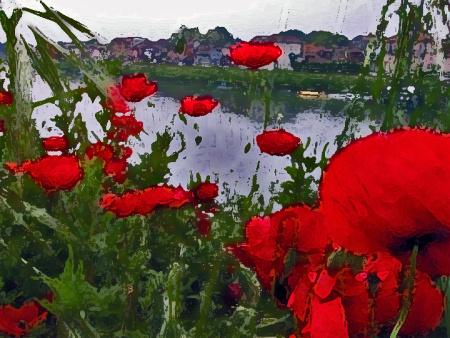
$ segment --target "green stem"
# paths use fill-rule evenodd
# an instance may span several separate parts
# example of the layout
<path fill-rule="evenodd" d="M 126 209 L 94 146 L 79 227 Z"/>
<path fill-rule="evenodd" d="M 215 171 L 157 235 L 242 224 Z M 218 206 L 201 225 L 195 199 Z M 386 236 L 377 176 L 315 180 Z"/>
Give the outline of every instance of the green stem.
<path fill-rule="evenodd" d="M 216 285 L 219 275 L 220 271 L 221 261 L 220 257 L 216 257 L 212 267 L 211 274 L 208 284 L 205 290 L 205 294 L 201 306 L 199 319 L 197 323 L 197 331 L 196 329 L 198 335 L 202 334 L 204 330 L 207 318 L 210 312 L 212 301 L 212 295 Z"/>
<path fill-rule="evenodd" d="M 402 306 L 396 323 L 390 335 L 390 338 L 397 338 L 398 335 L 402 327 L 406 321 L 410 308 L 412 301 L 416 268 L 416 264 L 419 247 L 417 243 L 414 247 L 410 257 L 410 263 L 409 268 L 408 275 L 405 281 L 406 283 L 406 294 L 404 294 Z"/>

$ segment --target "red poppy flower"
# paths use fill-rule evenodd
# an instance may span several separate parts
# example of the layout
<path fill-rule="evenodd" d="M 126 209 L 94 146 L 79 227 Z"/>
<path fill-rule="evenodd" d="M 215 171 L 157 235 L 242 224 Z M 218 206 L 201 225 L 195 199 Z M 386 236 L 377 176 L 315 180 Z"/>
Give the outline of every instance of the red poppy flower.
<path fill-rule="evenodd" d="M 349 331 L 352 336 L 367 336 L 380 333 L 369 330 L 378 330 L 384 327 L 390 329 L 395 325 L 401 305 L 401 295 L 399 291 L 401 284 L 401 273 L 402 265 L 398 260 L 387 254 L 379 253 L 367 261 L 364 266 L 364 271 L 354 276 L 351 269 L 347 268 L 338 273 L 336 291 L 341 295 L 349 327 Z M 415 277 L 415 285 L 413 293 L 412 304 L 405 323 L 400 333 L 410 336 L 423 334 L 435 329 L 439 323 L 443 312 L 443 296 L 425 273 L 417 271 Z"/>
<path fill-rule="evenodd" d="M 210 218 L 207 214 L 200 210 L 196 210 L 197 226 L 198 231 L 200 235 L 204 236 L 208 236 L 210 233 L 212 224 Z"/>
<path fill-rule="evenodd" d="M 180 112 L 195 117 L 203 116 L 211 113 L 213 109 L 217 106 L 219 102 L 210 96 L 187 96 L 181 99 L 181 103 Z"/>
<path fill-rule="evenodd" d="M 255 70 L 259 68 L 269 64 L 277 60 L 282 54 L 282 50 L 278 46 L 271 42 L 241 42 L 237 44 L 230 47 L 230 57 L 233 62 L 238 65 L 242 65 Z"/>
<path fill-rule="evenodd" d="M 376 332 L 370 332 L 385 326 L 390 327 L 394 325 L 401 305 L 401 297 L 399 291 L 402 266 L 401 262 L 388 254 L 382 253 L 378 253 L 367 260 L 363 267 L 363 271 L 355 275 L 350 268 L 345 268 L 337 274 L 335 290 L 342 297 L 342 301 L 345 309 L 348 323 L 349 331 L 352 336 L 370 336 Z"/>
<path fill-rule="evenodd" d="M 119 141 L 126 141 L 129 136 L 136 136 L 143 131 L 143 122 L 136 119 L 134 115 L 126 115 L 118 116 L 114 115 L 111 119 L 111 124 L 117 129 L 111 135 Z"/>
<path fill-rule="evenodd" d="M 238 282 L 234 282 L 227 285 L 224 295 L 224 301 L 226 305 L 230 306 L 234 306 L 239 302 L 242 297 L 243 293 L 241 286 Z"/>
<path fill-rule="evenodd" d="M 39 325 L 46 320 L 48 312 L 43 310 L 36 302 L 32 301 L 24 304 L 19 308 L 16 308 L 10 305 L 0 306 L 0 332 L 4 333 L 4 334 L 16 337 L 20 337 L 30 332 L 35 327 Z"/>
<path fill-rule="evenodd" d="M 316 213 L 307 206 L 296 206 L 284 209 L 270 216 L 262 217 L 254 217 L 245 225 L 246 243 L 235 245 L 230 247 L 231 252 L 244 264 L 254 269 L 264 287 L 270 289 L 277 276 L 284 271 L 284 259 L 289 249 L 296 249 L 300 252 L 316 252 L 324 249 L 326 238 L 325 234 L 320 227 L 320 215 Z"/>
<path fill-rule="evenodd" d="M 123 183 L 126 179 L 127 162 L 126 159 L 118 159 L 114 158 L 105 162 L 104 168 L 103 168 L 105 175 L 110 176 L 117 182 L 119 183 Z"/>
<path fill-rule="evenodd" d="M 113 154 L 113 149 L 111 145 L 105 144 L 101 142 L 97 142 L 97 143 L 89 145 L 86 149 L 85 152 L 86 156 L 91 160 L 95 156 L 103 160 L 104 161 L 108 161 L 112 159 L 114 152 Z"/>
<path fill-rule="evenodd" d="M 130 158 L 133 152 L 132 148 L 128 147 L 121 147 L 120 150 L 120 158 L 122 159 L 126 159 Z"/>
<path fill-rule="evenodd" d="M 388 251 L 396 257 L 408 257 L 415 243 L 419 245 L 418 268 L 434 276 L 450 275 L 450 165 L 450 135 L 415 129 L 403 129 L 388 133 L 377 133 L 354 142 L 332 157 L 330 163 L 323 176 L 320 188 L 321 208 L 329 235 L 336 243 L 349 250 L 362 254 L 379 251 Z"/>
<path fill-rule="evenodd" d="M 256 141 L 258 146 L 262 152 L 272 155 L 282 156 L 290 154 L 300 145 L 300 139 L 294 135 L 282 129 L 275 130 L 265 131 L 256 137 Z"/>
<path fill-rule="evenodd" d="M 107 194 L 103 196 L 100 202 L 100 206 L 104 209 L 113 213 L 118 217 L 127 217 L 133 215 L 146 215 L 152 212 L 157 206 L 167 206 L 173 208 L 178 208 L 192 201 L 192 194 L 186 191 L 181 187 L 175 188 L 163 185 L 165 186 L 161 186 L 151 187 L 141 190 L 130 191 L 122 195 L 111 194 Z"/>
<path fill-rule="evenodd" d="M 0 90 L 0 105 L 11 105 L 13 102 L 13 95 L 11 92 L 3 90 Z"/>
<path fill-rule="evenodd" d="M 277 229 L 272 225 L 268 216 L 265 217 L 254 217 L 245 225 L 246 241 L 244 244 L 235 245 L 230 247 L 231 252 L 244 264 L 254 269 L 263 287 L 270 290 L 276 276 L 284 270 L 283 262 L 284 254 L 287 249 L 278 250 L 277 235 Z"/>
<path fill-rule="evenodd" d="M 300 326 L 304 326 L 307 322 L 307 317 L 310 312 L 311 301 L 313 296 L 312 288 L 313 288 L 317 275 L 313 268 L 307 264 L 296 264 L 288 279 L 288 284 L 292 291 L 288 298 L 287 306 L 293 313 L 299 322 Z"/>
<path fill-rule="evenodd" d="M 145 74 L 139 73 L 140 74 L 124 75 L 122 78 L 122 82 L 120 87 L 119 87 L 121 95 L 128 101 L 133 102 L 138 102 L 147 97 L 154 94 L 158 89 L 157 83 L 152 81 L 148 81 L 148 80 Z"/>
<path fill-rule="evenodd" d="M 48 192 L 60 190 L 70 190 L 83 178 L 83 171 L 77 157 L 72 155 L 62 155 L 60 156 L 45 156 L 34 161 L 27 161 L 19 166 L 14 163 L 9 163 L 4 166 L 15 174 L 20 173 L 27 173 L 34 181 Z"/>
<path fill-rule="evenodd" d="M 434 330 L 439 324 L 443 315 L 445 298 L 442 292 L 436 287 L 427 274 L 417 271 L 415 278 L 415 287 L 411 306 L 405 323 L 400 331 L 400 333 L 406 336 L 424 335 Z"/>
<path fill-rule="evenodd" d="M 208 182 L 203 182 L 198 185 L 195 190 L 195 194 L 198 199 L 202 201 L 205 201 L 212 200 L 218 196 L 218 192 L 219 190 L 217 184 Z"/>
<path fill-rule="evenodd" d="M 120 89 L 116 86 L 110 86 L 107 90 L 107 96 L 106 100 L 105 107 L 114 113 L 118 112 L 125 113 L 131 111 L 126 101 L 122 95 L 121 96 Z"/>
<path fill-rule="evenodd" d="M 305 205 L 298 205 L 285 208 L 271 215 L 271 222 L 280 234 L 278 238 L 279 245 L 286 248 L 294 247 L 299 253 L 318 253 L 323 251 L 328 241 L 328 237 L 322 225 L 322 219 L 321 214 Z"/>
<path fill-rule="evenodd" d="M 64 136 L 51 136 L 53 137 L 44 138 L 42 141 L 43 146 L 46 151 L 62 151 L 67 150 L 67 149 L 69 145 L 67 138 Z"/>

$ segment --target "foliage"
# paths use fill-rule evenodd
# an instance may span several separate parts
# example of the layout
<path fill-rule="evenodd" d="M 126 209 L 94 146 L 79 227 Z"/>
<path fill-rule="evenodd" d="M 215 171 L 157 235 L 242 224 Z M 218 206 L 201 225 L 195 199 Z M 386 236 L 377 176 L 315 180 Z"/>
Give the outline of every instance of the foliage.
<path fill-rule="evenodd" d="M 127 164 L 126 181 L 118 182 L 105 171 L 105 160 L 98 156 L 88 157 L 87 150 L 91 144 L 85 123 L 75 109 L 84 94 L 93 101 L 99 98 L 103 107 L 95 116 L 105 133 L 111 130 L 110 119 L 112 113 L 108 107 L 109 92 L 121 74 L 143 71 L 155 79 L 209 83 L 226 82 L 248 94 L 249 100 L 260 99 L 264 107 L 264 127 L 274 120 L 272 101 L 276 94 L 274 88 L 323 90 L 329 92 L 345 92 L 353 88 L 361 94 L 348 109 L 349 121 L 338 142 L 340 147 L 354 138 L 352 124 L 370 111 L 374 118 L 384 117 L 383 129 L 403 125 L 425 125 L 449 131 L 450 90 L 433 75 L 409 74 L 410 60 L 404 60 L 391 78 L 380 71 L 377 78 L 370 78 L 368 68 L 359 77 L 335 73 L 330 74 L 290 72 L 282 70 L 251 72 L 235 68 L 228 69 L 139 64 L 125 66 L 116 62 L 97 62 L 89 58 L 77 34 L 91 38 L 95 35 L 82 24 L 42 4 L 42 12 L 26 8 L 15 9 L 9 17 L 0 9 L 0 21 L 6 36 L 7 75 L 10 82 L 8 89 L 15 97 L 12 105 L 0 105 L 0 118 L 5 121 L 6 128 L 0 141 L 0 304 L 21 304 L 30 299 L 35 299 L 50 312 L 46 324 L 29 334 L 36 337 L 260 337 L 287 336 L 296 330 L 296 322 L 290 311 L 277 305 L 273 298 L 274 291 L 263 290 L 254 272 L 240 264 L 229 252 L 229 246 L 244 239 L 244 224 L 255 216 L 267 215 L 277 208 L 301 203 L 313 206 L 317 200 L 317 173 L 321 174 L 327 164 L 326 147 L 310 157 L 305 153 L 313 145 L 309 139 L 291 155 L 291 164 L 285 170 L 291 178 L 281 184 L 281 190 L 268 199 L 263 197 L 257 179 L 258 166 L 247 196 L 233 194 L 227 182 L 223 182 L 221 200 L 200 201 L 195 198 L 195 188 L 199 183 L 212 180 L 194 175 L 184 188 L 191 198 L 181 207 L 155 207 L 153 211 L 123 218 L 104 211 L 100 205 L 105 195 L 123 194 L 169 183 L 171 165 L 184 155 L 185 139 L 169 126 L 157 136 L 147 153 L 134 164 Z M 46 191 L 27 174 L 12 175 L 5 167 L 40 158 L 45 154 L 32 115 L 33 109 L 49 103 L 55 104 L 62 112 L 54 118 L 55 125 L 66 136 L 71 147 L 66 151 L 78 157 L 84 176 L 72 190 Z M 37 29 L 31 27 L 35 42 L 31 44 L 17 34 L 19 22 L 25 12 L 56 24 L 80 50 L 81 58 L 50 40 Z M 171 38 L 178 52 L 182 52 L 187 41 L 195 38 L 220 45 L 233 39 L 226 29 L 219 27 L 202 35 L 198 30 L 183 28 Z M 50 87 L 53 97 L 35 103 L 30 95 L 34 71 Z M 423 7 L 404 3 L 412 10 L 400 20 L 403 35 L 417 28 Z M 349 43 L 345 36 L 314 32 L 306 36 L 308 41 L 340 46 Z M 402 88 L 413 80 L 420 104 L 413 107 L 402 106 L 399 101 Z M 396 56 L 400 60 L 410 51 L 412 36 L 404 39 Z M 124 144 L 110 139 L 113 159 L 118 159 L 124 150 Z M 241 296 L 230 299 L 229 287 L 237 283 L 243 291 Z M 206 215 L 210 231 L 201 233 L 199 214 Z M 378 34 L 381 49 L 385 48 L 382 19 Z M 172 151 L 172 142 L 177 134 L 180 138 L 180 148 Z M 374 97 L 369 103 L 361 102 L 361 96 L 370 93 Z M 395 90 L 382 95 L 388 82 Z M 73 89 L 73 78 L 81 79 L 78 88 Z M 448 293 L 448 280 L 442 280 L 443 288 Z M 97 141 L 109 142 L 106 137 Z M 250 152 L 250 143 L 244 150 Z"/>

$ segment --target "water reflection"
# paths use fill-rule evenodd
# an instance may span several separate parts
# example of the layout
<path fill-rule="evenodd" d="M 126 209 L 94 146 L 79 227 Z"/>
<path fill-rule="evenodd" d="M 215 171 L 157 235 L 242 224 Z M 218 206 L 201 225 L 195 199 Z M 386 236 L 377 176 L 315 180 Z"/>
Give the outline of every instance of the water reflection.
<path fill-rule="evenodd" d="M 136 150 L 130 162 L 137 163 L 140 155 L 151 151 L 151 144 L 155 141 L 157 132 L 163 132 L 168 126 L 173 133 L 182 132 L 187 148 L 180 156 L 177 162 L 171 164 L 171 172 L 170 183 L 184 185 L 189 179 L 191 173 L 199 173 L 204 177 L 208 175 L 222 183 L 228 183 L 233 191 L 245 195 L 249 193 L 251 180 L 260 160 L 260 168 L 258 172 L 258 181 L 261 191 L 267 196 L 272 183 L 277 191 L 281 182 L 289 178 L 284 169 L 290 162 L 289 156 L 277 157 L 261 154 L 255 143 L 255 136 L 263 130 L 263 123 L 262 119 L 264 107 L 253 98 L 242 93 L 238 95 L 235 90 L 214 88 L 211 93 L 221 101 L 221 105 L 210 114 L 199 118 L 187 117 L 186 125 L 178 116 L 179 100 L 184 95 L 193 93 L 193 89 L 186 86 L 176 86 L 172 84 L 172 88 L 165 87 L 159 94 L 134 105 L 137 119 L 143 121 L 145 133 L 141 133 L 141 139 L 131 138 L 128 143 Z M 277 91 L 272 94 L 272 111 L 274 112 L 270 127 L 277 126 L 279 121 L 283 128 L 297 135 L 304 141 L 311 137 L 312 143 L 307 150 L 307 155 L 320 155 L 324 147 L 328 142 L 327 157 L 336 152 L 335 138 L 344 129 L 345 117 L 338 111 L 344 106 L 338 102 L 329 103 L 300 100 L 294 93 L 286 91 Z M 83 100 L 77 104 L 75 114 L 81 114 L 90 132 L 89 138 L 93 142 L 104 134 L 95 118 L 95 113 L 101 109 L 98 99 L 92 102 L 87 95 L 83 95 Z M 34 116 L 42 136 L 56 135 L 58 131 L 50 120 L 54 116 L 61 113 L 55 104 L 47 104 L 35 109 Z M 50 89 L 43 83 L 37 80 L 33 92 L 33 100 L 41 100 L 51 95 Z M 359 135 L 370 134 L 369 122 L 365 121 L 360 124 Z M 176 135 L 171 145 L 172 152 L 178 150 L 181 145 L 180 135 Z M 244 148 L 250 143 L 251 147 L 249 152 L 245 153 Z M 197 146 L 195 140 L 199 135 L 202 140 Z"/>

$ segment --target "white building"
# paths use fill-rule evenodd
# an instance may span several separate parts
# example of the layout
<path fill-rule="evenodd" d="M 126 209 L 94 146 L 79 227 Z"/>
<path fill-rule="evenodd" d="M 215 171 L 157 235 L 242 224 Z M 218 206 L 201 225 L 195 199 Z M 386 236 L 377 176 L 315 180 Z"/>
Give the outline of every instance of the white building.
<path fill-rule="evenodd" d="M 276 63 L 276 68 L 282 69 L 293 70 L 291 63 L 291 59 L 294 55 L 297 61 L 301 61 L 303 53 L 303 43 L 290 43 L 278 42 L 275 44 L 280 47 L 282 51 L 282 55 L 278 59 Z"/>

